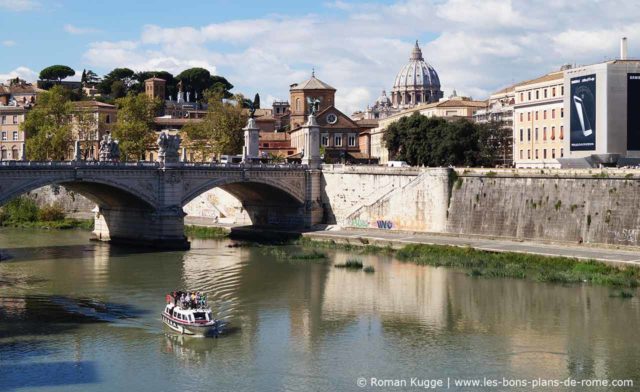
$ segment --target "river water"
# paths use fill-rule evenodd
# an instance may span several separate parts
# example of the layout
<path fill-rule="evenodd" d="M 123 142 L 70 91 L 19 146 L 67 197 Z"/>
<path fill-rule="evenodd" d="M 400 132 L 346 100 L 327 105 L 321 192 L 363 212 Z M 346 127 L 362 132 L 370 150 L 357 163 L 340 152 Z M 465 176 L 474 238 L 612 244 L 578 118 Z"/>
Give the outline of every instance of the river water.
<path fill-rule="evenodd" d="M 518 280 L 473 278 L 460 271 L 401 263 L 386 255 L 359 255 L 342 251 L 328 250 L 328 263 L 284 261 L 257 247 L 229 248 L 230 241 L 193 240 L 191 251 L 159 253 L 88 242 L 89 233 L 77 231 L 48 232 L 0 229 L 0 246 L 14 258 L 0 263 L 0 390 L 42 391 L 258 391 L 425 390 L 411 385 L 410 378 L 441 380 L 455 390 L 455 379 L 515 380 L 599 380 L 632 379 L 640 387 L 640 303 L 637 296 L 627 299 L 611 297 L 612 288 L 575 285 L 566 286 Z M 198 289 L 207 293 L 216 312 L 233 326 L 219 339 L 182 337 L 164 328 L 159 318 L 166 292 L 181 288 Z M 356 257 L 377 270 L 371 274 L 331 266 Z M 406 380 L 406 388 L 371 387 L 371 379 Z M 356 383 L 363 376 L 367 387 L 359 388 Z M 289 247 L 285 251 L 295 253 L 301 250 Z"/>

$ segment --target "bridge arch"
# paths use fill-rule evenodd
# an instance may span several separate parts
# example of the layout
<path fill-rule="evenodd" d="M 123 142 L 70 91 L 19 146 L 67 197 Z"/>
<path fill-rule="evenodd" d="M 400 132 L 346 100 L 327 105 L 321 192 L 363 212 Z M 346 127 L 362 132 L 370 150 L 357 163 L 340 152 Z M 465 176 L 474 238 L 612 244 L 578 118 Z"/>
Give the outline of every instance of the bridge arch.
<path fill-rule="evenodd" d="M 148 210 L 154 209 L 156 202 L 149 195 L 139 192 L 134 188 L 125 186 L 115 181 L 104 178 L 78 179 L 63 175 L 64 176 L 46 177 L 41 177 L 26 181 L 16 181 L 13 186 L 0 190 L 0 206 L 17 197 L 45 186 L 52 186 L 59 185 L 86 197 L 100 207 L 111 208 L 140 208 Z"/>
<path fill-rule="evenodd" d="M 227 178 L 218 178 L 202 182 L 185 193 L 181 203 L 183 207 L 194 199 L 208 191 L 217 188 L 227 192 L 237 199 L 247 213 L 253 225 L 262 226 L 268 225 L 289 226 L 301 226 L 305 224 L 304 217 L 305 199 L 304 186 L 297 187 L 269 178 L 253 178 L 249 179 Z"/>

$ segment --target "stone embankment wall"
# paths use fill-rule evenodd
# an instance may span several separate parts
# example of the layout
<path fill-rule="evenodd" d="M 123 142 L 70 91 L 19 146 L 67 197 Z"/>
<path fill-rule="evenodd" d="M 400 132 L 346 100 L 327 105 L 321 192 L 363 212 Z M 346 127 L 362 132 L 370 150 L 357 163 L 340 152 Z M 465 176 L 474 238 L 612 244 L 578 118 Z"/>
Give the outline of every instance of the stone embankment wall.
<path fill-rule="evenodd" d="M 426 231 L 443 231 L 446 223 L 446 208 L 449 193 L 448 180 L 449 171 L 445 169 L 395 168 L 363 166 L 323 165 L 323 203 L 325 207 L 327 223 L 336 224 L 344 227 Z"/>
<path fill-rule="evenodd" d="M 640 246 L 640 171 L 564 170 L 539 170 L 493 171 L 458 171 L 458 178 L 453 181 L 445 233 L 476 234 L 523 239 L 627 245 Z"/>
<path fill-rule="evenodd" d="M 640 171 L 624 170 L 607 171 L 595 170 L 479 170 L 421 169 L 397 169 L 354 167 L 328 167 L 323 170 L 326 186 L 322 201 L 331 208 L 333 222 L 343 227 L 388 230 L 402 230 L 464 235 L 477 235 L 532 240 L 597 243 L 640 246 Z"/>

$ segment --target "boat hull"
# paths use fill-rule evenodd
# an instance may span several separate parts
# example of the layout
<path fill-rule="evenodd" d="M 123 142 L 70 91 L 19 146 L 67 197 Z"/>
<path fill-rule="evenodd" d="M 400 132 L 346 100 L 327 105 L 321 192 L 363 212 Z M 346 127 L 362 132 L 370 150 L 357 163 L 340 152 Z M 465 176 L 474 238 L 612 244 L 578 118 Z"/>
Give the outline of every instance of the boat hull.
<path fill-rule="evenodd" d="M 168 326 L 172 330 L 185 335 L 200 336 L 213 336 L 217 335 L 218 330 L 218 326 L 216 322 L 201 325 L 180 323 L 174 320 L 170 317 L 164 313 L 161 314 L 163 323 Z"/>

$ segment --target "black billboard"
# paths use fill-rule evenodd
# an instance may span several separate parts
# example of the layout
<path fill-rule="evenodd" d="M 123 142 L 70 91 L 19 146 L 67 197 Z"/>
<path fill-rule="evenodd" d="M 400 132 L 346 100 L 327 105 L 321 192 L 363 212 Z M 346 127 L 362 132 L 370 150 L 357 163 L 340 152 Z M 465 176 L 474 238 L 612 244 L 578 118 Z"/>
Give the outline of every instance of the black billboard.
<path fill-rule="evenodd" d="M 636 73 L 630 73 L 627 77 L 627 150 L 640 150 L 640 74 Z"/>
<path fill-rule="evenodd" d="M 570 151 L 595 150 L 596 146 L 596 75 L 592 74 L 583 76 L 572 78 L 570 82 Z"/>

